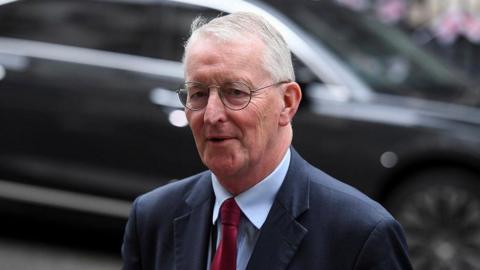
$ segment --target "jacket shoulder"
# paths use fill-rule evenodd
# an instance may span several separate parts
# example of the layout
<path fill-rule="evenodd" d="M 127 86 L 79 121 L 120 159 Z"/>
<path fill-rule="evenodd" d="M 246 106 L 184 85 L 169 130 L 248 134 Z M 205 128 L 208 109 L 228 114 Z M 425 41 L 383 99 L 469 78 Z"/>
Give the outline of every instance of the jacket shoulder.
<path fill-rule="evenodd" d="M 305 162 L 303 168 L 303 174 L 309 186 L 308 190 L 309 204 L 308 209 L 298 220 L 309 232 L 309 238 L 305 243 L 305 253 L 313 256 L 318 248 L 318 242 L 324 243 L 327 248 L 325 262 L 337 257 L 337 260 L 330 261 L 332 264 L 329 269 L 341 269 L 345 267 L 349 269 L 412 269 L 408 257 L 408 249 L 402 227 L 384 207 L 355 188 L 334 178 Z M 342 254 L 339 258 L 337 254 Z"/>
<path fill-rule="evenodd" d="M 314 202 L 318 201 L 319 204 L 323 205 L 322 209 L 329 208 L 325 206 L 331 206 L 337 214 L 351 220 L 358 218 L 360 222 L 375 223 L 375 224 L 385 219 L 394 219 L 391 215 L 383 206 L 360 191 L 353 187 L 336 179 L 320 170 L 310 165 L 310 192 L 311 200 Z"/>
<path fill-rule="evenodd" d="M 193 194 L 200 196 L 202 194 L 194 194 L 204 190 L 207 194 L 210 186 L 210 171 L 206 171 L 183 179 L 177 180 L 163 186 L 161 186 L 136 198 L 134 206 L 137 210 L 137 215 L 149 215 L 149 213 L 154 212 L 158 215 L 161 213 L 175 212 L 176 209 L 185 209 L 185 204 L 189 197 Z"/>

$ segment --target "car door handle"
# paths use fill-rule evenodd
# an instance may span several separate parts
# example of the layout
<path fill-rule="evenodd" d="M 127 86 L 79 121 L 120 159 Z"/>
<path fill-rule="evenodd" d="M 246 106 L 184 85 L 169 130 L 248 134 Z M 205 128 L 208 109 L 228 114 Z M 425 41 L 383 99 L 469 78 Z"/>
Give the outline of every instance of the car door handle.
<path fill-rule="evenodd" d="M 1 65 L 0 66 L 0 81 L 1 81 L 5 78 L 6 72 L 5 68 Z"/>

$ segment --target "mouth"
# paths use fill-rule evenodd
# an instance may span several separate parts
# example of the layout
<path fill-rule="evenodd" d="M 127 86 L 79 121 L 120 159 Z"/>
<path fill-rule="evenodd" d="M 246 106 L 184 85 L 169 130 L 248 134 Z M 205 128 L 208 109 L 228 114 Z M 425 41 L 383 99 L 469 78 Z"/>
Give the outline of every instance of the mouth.
<path fill-rule="evenodd" d="M 227 140 L 223 138 L 212 138 L 210 139 L 209 140 L 209 141 L 216 142 L 221 142 Z"/>
<path fill-rule="evenodd" d="M 224 142 L 235 139 L 232 137 L 215 137 L 211 136 L 213 137 L 208 137 L 207 140 L 209 142 L 216 143 L 220 143 Z"/>

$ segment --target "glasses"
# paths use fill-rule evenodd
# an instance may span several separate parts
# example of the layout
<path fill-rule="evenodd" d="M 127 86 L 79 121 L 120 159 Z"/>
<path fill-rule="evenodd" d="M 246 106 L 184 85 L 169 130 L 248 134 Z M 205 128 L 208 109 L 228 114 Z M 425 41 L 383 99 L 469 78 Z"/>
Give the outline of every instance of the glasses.
<path fill-rule="evenodd" d="M 290 81 L 282 81 L 275 83 L 269 85 L 254 89 L 242 82 L 227 82 L 220 85 L 209 85 L 198 82 L 186 82 L 181 89 L 177 90 L 177 93 L 182 104 L 187 108 L 194 111 L 204 109 L 207 105 L 211 88 L 217 88 L 219 96 L 224 106 L 232 110 L 241 110 L 248 106 L 252 98 L 253 94 L 260 90 L 285 83 Z"/>

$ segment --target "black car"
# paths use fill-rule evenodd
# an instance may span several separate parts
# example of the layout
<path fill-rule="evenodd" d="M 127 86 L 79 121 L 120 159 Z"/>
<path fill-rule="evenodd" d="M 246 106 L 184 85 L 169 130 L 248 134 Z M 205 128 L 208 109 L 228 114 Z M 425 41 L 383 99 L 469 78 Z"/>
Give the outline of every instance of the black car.
<path fill-rule="evenodd" d="M 293 52 L 297 78 L 303 89 L 304 99 L 294 121 L 294 147 L 309 161 L 333 176 L 354 186 L 384 204 L 403 225 L 406 231 L 415 269 L 458 269 L 478 269 L 480 264 L 480 91 L 475 81 L 454 70 L 414 45 L 405 35 L 366 16 L 341 7 L 331 1 L 225 1 L 153 0 L 136 1 L 90 0 L 19 0 L 0 6 L 0 210 L 12 217 L 31 220 L 49 227 L 54 223 L 68 231 L 73 227 L 110 232 L 119 243 L 132 198 L 156 187 L 205 169 L 200 161 L 181 105 L 174 91 L 183 83 L 182 45 L 188 37 L 190 22 L 200 14 L 209 18 L 240 10 L 260 13 L 283 33 Z M 13 220 L 10 229 L 19 225 Z"/>

